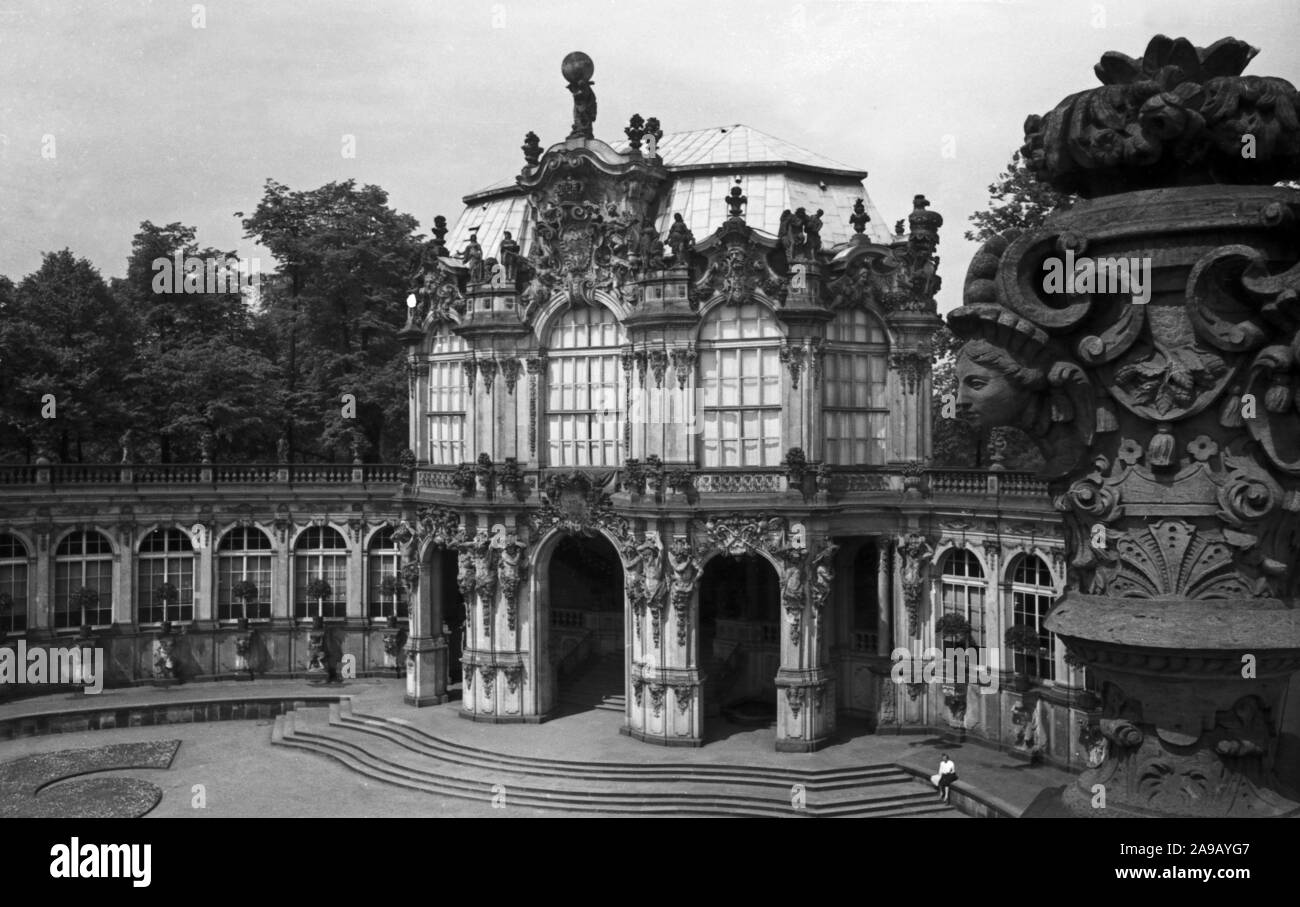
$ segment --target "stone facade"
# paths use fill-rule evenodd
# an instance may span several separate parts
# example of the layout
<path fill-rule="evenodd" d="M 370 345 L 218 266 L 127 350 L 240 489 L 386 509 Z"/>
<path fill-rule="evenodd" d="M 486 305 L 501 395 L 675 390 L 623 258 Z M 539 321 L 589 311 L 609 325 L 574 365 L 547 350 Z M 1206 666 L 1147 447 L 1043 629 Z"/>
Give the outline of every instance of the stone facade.
<path fill-rule="evenodd" d="M 547 148 L 530 132 L 516 181 L 471 194 L 456 224 L 437 218 L 408 302 L 407 351 L 413 466 L 29 466 L 0 468 L 0 580 L 19 590 L 7 644 L 58 645 L 79 631 L 56 625 L 58 546 L 70 533 L 94 530 L 110 540 L 112 620 L 93 632 L 112 649 L 110 684 L 159 682 L 163 637 L 182 678 L 328 674 L 349 654 L 357 674 L 403 674 L 408 704 L 442 704 L 459 675 L 463 718 L 493 722 L 538 722 L 558 713 L 567 676 L 598 653 L 621 659 L 623 732 L 652 745 L 703 746 L 722 709 L 759 705 L 774 722 L 777 750 L 814 751 L 849 723 L 877 733 L 947 733 L 1076 769 L 1104 764 L 1122 712 L 1105 711 L 1096 672 L 1071 655 L 1045 618 L 1079 559 L 1078 521 L 1063 523 L 1043 480 L 1020 473 L 930 469 L 931 354 L 941 219 L 918 194 L 910 216 L 884 229 L 856 171 L 740 126 L 673 136 L 653 118 L 632 117 L 616 145 L 597 140 L 591 61 L 573 54 L 563 69 L 576 103 L 570 137 Z M 1075 372 L 1047 367 L 1005 413 L 1043 431 L 1054 482 L 1073 475 L 1087 431 L 1115 433 L 1115 413 L 1084 399 Z M 182 529 L 193 541 L 192 615 L 169 628 L 142 619 L 141 540 L 158 528 Z M 241 527 L 269 538 L 269 613 L 248 626 L 218 619 L 222 574 L 213 547 Z M 321 627 L 296 617 L 312 572 L 296 542 L 313 529 L 339 534 L 340 582 Z M 993 277 L 973 268 L 954 328 L 1010 344 L 1017 326 L 976 306 L 1000 301 Z M 614 564 L 603 586 L 622 589 L 615 609 L 583 607 L 581 581 L 566 563 Z M 383 557 L 410 616 L 371 618 L 375 557 Z M 974 649 L 983 684 L 932 670 L 951 648 Z M 1089 487 L 1096 500 L 1136 467 L 1116 451 Z M 1211 487 L 1223 471 L 1203 445 L 1188 453 Z M 1002 245 L 976 261 L 1016 262 L 1019 246 Z M 1293 734 L 1298 716 L 1271 715 L 1273 736 Z M 1079 626 L 1059 624 L 1063 637 L 1086 639 Z"/>

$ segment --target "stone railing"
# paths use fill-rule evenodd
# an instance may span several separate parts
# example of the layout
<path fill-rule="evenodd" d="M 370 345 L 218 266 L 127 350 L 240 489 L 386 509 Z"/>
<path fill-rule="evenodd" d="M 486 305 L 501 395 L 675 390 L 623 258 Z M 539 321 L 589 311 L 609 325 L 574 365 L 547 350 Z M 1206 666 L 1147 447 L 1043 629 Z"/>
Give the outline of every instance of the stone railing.
<path fill-rule="evenodd" d="M 901 475 L 879 469 L 872 471 L 856 471 L 834 472 L 832 482 L 832 490 L 837 493 L 881 493 L 902 490 Z M 894 485 L 897 477 L 897 486 Z"/>
<path fill-rule="evenodd" d="M 694 488 L 700 493 L 717 494 L 764 494 L 777 493 L 785 489 L 785 478 L 784 471 L 778 468 L 767 470 L 750 470 L 710 469 L 695 471 L 693 475 Z"/>
<path fill-rule="evenodd" d="M 34 484 L 36 480 L 36 467 L 28 465 L 18 466 L 0 466 L 0 485 L 27 485 Z"/>
<path fill-rule="evenodd" d="M 261 485 L 280 484 L 345 485 L 362 483 L 397 484 L 409 477 L 409 470 L 394 464 L 42 464 L 0 465 L 0 486 L 176 485 Z"/>
<path fill-rule="evenodd" d="M 777 645 L 780 641 L 780 624 L 776 622 L 762 622 L 721 618 L 716 621 L 716 639 L 725 640 L 754 645 Z"/>
<path fill-rule="evenodd" d="M 456 467 L 443 467 L 423 466 L 416 469 L 416 487 L 434 490 L 459 491 L 459 486 L 456 481 Z"/>
<path fill-rule="evenodd" d="M 584 626 L 584 615 L 587 613 L 581 610 L 552 608 L 550 612 L 550 624 L 555 627 L 574 628 L 580 628 Z"/>
<path fill-rule="evenodd" d="M 877 650 L 878 636 L 876 632 L 856 630 L 852 631 L 851 642 L 851 651 L 870 654 L 875 654 Z"/>
<path fill-rule="evenodd" d="M 1039 496 L 1046 498 L 1048 494 L 1047 485 L 1045 481 L 1029 473 L 1021 473 L 1003 472 L 993 474 L 1002 494 L 1006 495 L 1029 496 Z"/>
<path fill-rule="evenodd" d="M 995 493 L 995 487 L 991 483 L 992 472 L 981 470 L 944 470 L 932 469 L 927 472 L 931 494 L 945 494 L 980 495 Z"/>

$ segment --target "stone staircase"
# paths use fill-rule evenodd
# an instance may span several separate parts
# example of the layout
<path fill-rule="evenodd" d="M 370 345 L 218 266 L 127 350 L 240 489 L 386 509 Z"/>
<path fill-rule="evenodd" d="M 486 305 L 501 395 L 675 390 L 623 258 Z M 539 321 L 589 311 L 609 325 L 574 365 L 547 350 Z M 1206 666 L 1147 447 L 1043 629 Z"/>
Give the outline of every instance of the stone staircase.
<path fill-rule="evenodd" d="M 587 710 L 591 708 L 624 714 L 626 710 L 626 695 L 624 687 L 624 666 L 622 654 L 614 654 L 590 661 L 573 679 L 561 679 L 557 693 L 558 702 L 570 710 Z"/>
<path fill-rule="evenodd" d="M 327 756 L 367 778 L 434 795 L 489 803 L 497 785 L 505 785 L 509 805 L 591 815 L 718 816 L 958 817 L 962 814 L 938 801 L 932 789 L 895 766 L 881 765 L 815 771 L 739 765 L 676 763 L 624 764 L 558 760 L 503 754 L 442 739 L 401 721 L 352 713 L 350 699 L 328 707 L 297 709 L 276 718 L 271 743 Z M 797 804 L 795 784 L 802 785 L 802 802 Z"/>

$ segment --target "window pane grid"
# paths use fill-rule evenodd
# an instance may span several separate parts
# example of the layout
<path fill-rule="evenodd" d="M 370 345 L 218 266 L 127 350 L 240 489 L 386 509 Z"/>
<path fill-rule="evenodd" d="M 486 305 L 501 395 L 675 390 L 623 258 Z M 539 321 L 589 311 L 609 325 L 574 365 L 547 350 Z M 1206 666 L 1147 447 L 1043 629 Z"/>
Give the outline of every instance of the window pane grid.
<path fill-rule="evenodd" d="M 941 584 L 941 602 L 943 614 L 955 613 L 965 617 L 971 628 L 970 644 L 976 647 L 983 646 L 985 585 L 982 568 L 974 555 L 966 549 L 956 549 L 945 555 Z"/>
<path fill-rule="evenodd" d="M 1053 580 L 1045 562 L 1037 556 L 1024 556 L 1016 564 L 1013 570 L 1012 600 L 1013 606 L 1013 625 L 1018 624 L 1033 628 L 1038 635 L 1039 651 L 1012 650 L 1014 671 L 1041 680 L 1055 680 L 1055 636 L 1043 626 L 1043 622 L 1055 599 L 1055 589 Z"/>
<path fill-rule="evenodd" d="M 619 347 L 626 341 L 623 330 L 609 311 L 599 306 L 589 306 L 566 312 L 551 331 L 551 354 L 547 361 L 545 400 L 548 464 L 556 466 L 618 466 L 623 460 L 624 400 L 624 377 L 619 357 Z"/>
<path fill-rule="evenodd" d="M 223 552 L 218 557 L 217 618 L 221 620 L 270 618 L 271 614 L 271 581 L 272 555 L 247 551 Z M 248 603 L 234 596 L 234 587 L 244 581 L 255 583 L 259 591 L 254 601 Z"/>
<path fill-rule="evenodd" d="M 454 465 L 465 461 L 465 435 L 467 384 L 462 361 L 458 358 L 430 361 L 428 416 L 428 461 L 434 465 Z"/>
<path fill-rule="evenodd" d="M 113 574 L 112 548 L 106 537 L 96 532 L 74 532 L 61 541 L 56 553 L 55 574 L 54 627 L 59 628 L 77 627 L 83 625 L 104 626 L 112 624 Z M 81 607 L 73 604 L 73 594 L 83 586 L 97 593 L 97 601 L 94 608 Z"/>
<path fill-rule="evenodd" d="M 0 532 L 0 593 L 8 596 L 12 602 L 12 607 L 8 612 L 0 615 L 0 628 L 10 633 L 25 632 L 27 624 L 28 585 L 28 568 L 26 547 L 15 535 Z"/>
<path fill-rule="evenodd" d="M 772 466 L 780 464 L 780 362 L 776 346 L 751 347 L 705 349 L 701 356 L 701 374 L 704 391 L 703 410 L 703 456 L 705 466 Z"/>

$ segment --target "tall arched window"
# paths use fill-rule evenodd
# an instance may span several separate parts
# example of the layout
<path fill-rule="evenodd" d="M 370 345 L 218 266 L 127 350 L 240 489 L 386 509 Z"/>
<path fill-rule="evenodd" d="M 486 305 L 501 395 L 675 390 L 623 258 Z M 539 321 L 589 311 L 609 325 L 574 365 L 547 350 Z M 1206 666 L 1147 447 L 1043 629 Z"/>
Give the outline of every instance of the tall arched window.
<path fill-rule="evenodd" d="M 623 380 L 619 356 L 626 335 L 611 312 L 599 304 L 572 309 L 559 316 L 550 332 L 547 378 L 547 418 L 548 466 L 617 466 L 622 464 Z"/>
<path fill-rule="evenodd" d="M 370 617 L 383 617 L 396 616 L 402 618 L 408 617 L 408 608 L 405 594 L 400 587 L 394 588 L 389 583 L 389 590 L 385 591 L 385 578 L 399 576 L 400 563 L 398 550 L 392 536 L 392 529 L 387 527 L 375 533 L 368 546 L 367 567 L 367 612 Z"/>
<path fill-rule="evenodd" d="M 347 545 L 342 535 L 332 527 L 312 527 L 303 531 L 295 543 L 294 554 L 294 617 L 345 617 L 346 610 Z M 315 580 L 323 580 L 330 588 L 325 596 L 308 594 Z"/>
<path fill-rule="evenodd" d="M 700 383 L 703 391 L 702 438 L 703 465 L 707 467 L 751 466 L 777 466 L 781 460 L 781 416 L 779 343 L 782 335 L 767 308 L 748 302 L 740 306 L 719 305 L 706 316 L 700 330 Z"/>
<path fill-rule="evenodd" d="M 218 548 L 217 617 L 222 620 L 269 618 L 271 614 L 271 599 L 272 543 L 265 533 L 254 527 L 235 527 L 223 537 Z M 257 586 L 257 595 L 251 601 L 236 595 L 236 585 L 247 581 Z"/>
<path fill-rule="evenodd" d="M 956 613 L 965 617 L 971 628 L 971 645 L 978 647 L 983 645 L 984 607 L 986 585 L 983 570 L 976 556 L 967 549 L 952 549 L 944 556 L 942 568 L 941 589 L 942 614 Z"/>
<path fill-rule="evenodd" d="M 1018 559 L 1012 570 L 1012 591 L 1013 623 L 1027 626 L 1038 632 L 1039 646 L 1037 651 L 1013 649 L 1013 664 L 1015 672 L 1042 680 L 1054 680 L 1054 665 L 1055 636 L 1043 626 L 1043 622 L 1056 596 L 1055 586 L 1049 569 L 1042 559 L 1033 555 L 1025 555 Z"/>
<path fill-rule="evenodd" d="M 54 627 L 59 628 L 76 627 L 84 625 L 105 626 L 112 624 L 113 578 L 113 549 L 107 537 L 97 531 L 80 531 L 71 533 L 62 540 L 56 550 L 55 575 Z M 94 595 L 82 594 L 84 588 Z"/>
<path fill-rule="evenodd" d="M 883 464 L 887 458 L 886 443 L 889 410 L 886 388 L 888 368 L 888 347 L 886 334 L 878 321 L 868 312 L 859 309 L 841 310 L 827 328 L 827 341 L 823 361 L 823 421 L 826 462 L 839 465 Z"/>
<path fill-rule="evenodd" d="M 25 546 L 15 535 L 0 532 L 0 594 L 9 607 L 0 609 L 0 628 L 6 632 L 17 633 L 25 631 L 27 626 L 28 582 L 28 554 Z"/>
<path fill-rule="evenodd" d="M 140 547 L 136 573 L 137 593 L 137 623 L 155 623 L 165 621 L 193 621 L 194 593 L 194 551 L 189 535 L 178 529 L 156 529 L 143 539 Z M 175 588 L 177 596 L 169 602 L 163 593 L 166 583 Z"/>
<path fill-rule="evenodd" d="M 465 461 L 466 383 L 463 361 L 467 347 L 463 338 L 451 332 L 449 325 L 443 324 L 433 338 L 429 363 L 429 396 L 426 416 L 427 426 L 428 462 L 434 465 L 454 465 Z"/>

